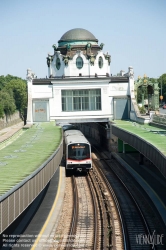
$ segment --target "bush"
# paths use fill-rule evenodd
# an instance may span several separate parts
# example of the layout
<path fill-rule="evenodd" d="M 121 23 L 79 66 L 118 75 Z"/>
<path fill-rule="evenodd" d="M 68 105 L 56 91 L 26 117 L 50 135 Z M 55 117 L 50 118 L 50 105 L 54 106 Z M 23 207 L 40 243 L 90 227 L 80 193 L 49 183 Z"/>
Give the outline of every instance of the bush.
<path fill-rule="evenodd" d="M 138 106 L 139 110 L 141 114 L 146 114 L 146 110 L 144 106 L 142 107 Z"/>

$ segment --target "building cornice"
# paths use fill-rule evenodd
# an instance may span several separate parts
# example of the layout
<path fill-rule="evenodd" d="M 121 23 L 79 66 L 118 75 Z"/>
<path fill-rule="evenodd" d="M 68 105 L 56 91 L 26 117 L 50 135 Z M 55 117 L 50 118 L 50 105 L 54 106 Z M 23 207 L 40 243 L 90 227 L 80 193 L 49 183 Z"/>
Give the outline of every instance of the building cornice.
<path fill-rule="evenodd" d="M 107 82 L 111 84 L 112 83 L 124 83 L 129 81 L 129 78 L 127 77 L 121 77 L 117 76 L 119 77 L 65 77 L 47 78 L 34 78 L 32 82 L 33 85 L 51 85 L 57 82 L 59 83 L 63 83 L 70 84 L 72 82 L 81 82 L 79 83 L 88 82 Z"/>

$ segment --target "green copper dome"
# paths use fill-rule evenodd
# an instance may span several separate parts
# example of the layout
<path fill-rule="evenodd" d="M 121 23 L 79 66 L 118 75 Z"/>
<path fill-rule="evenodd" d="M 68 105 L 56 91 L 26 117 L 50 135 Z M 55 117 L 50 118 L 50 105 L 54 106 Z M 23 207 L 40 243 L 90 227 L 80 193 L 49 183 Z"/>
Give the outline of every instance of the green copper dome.
<path fill-rule="evenodd" d="M 84 43 L 84 42 L 88 43 L 86 42 L 91 42 L 98 43 L 98 39 L 96 39 L 96 38 L 92 33 L 87 30 L 80 28 L 74 28 L 76 29 L 72 29 L 63 34 L 63 35 L 58 42 L 60 44 L 58 45 L 63 45 L 67 43 L 71 43 L 75 42 L 76 43 L 80 42 Z"/>

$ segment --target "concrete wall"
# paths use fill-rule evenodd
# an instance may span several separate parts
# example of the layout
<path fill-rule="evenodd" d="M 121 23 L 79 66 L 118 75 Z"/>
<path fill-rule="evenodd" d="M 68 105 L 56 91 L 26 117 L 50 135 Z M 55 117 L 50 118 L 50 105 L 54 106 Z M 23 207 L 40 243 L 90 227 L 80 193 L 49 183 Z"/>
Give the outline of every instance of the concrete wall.
<path fill-rule="evenodd" d="M 40 193 L 46 186 L 53 176 L 54 174 L 57 170 L 61 161 L 63 154 L 63 142 L 61 141 L 60 145 L 54 153 L 35 171 L 21 182 L 12 188 L 8 192 L 1 196 L 0 197 L 0 234 L 16 219 L 22 214 L 25 210 L 36 198 Z"/>
<path fill-rule="evenodd" d="M 2 119 L 1 117 L 0 122 L 0 129 L 2 129 L 18 123 L 22 121 L 21 116 L 20 118 L 20 113 L 21 112 L 17 111 L 12 115 L 8 116 L 6 116 Z"/>
<path fill-rule="evenodd" d="M 88 123 L 86 124 L 76 124 L 78 127 L 84 134 L 87 138 L 89 137 L 94 140 L 94 142 L 101 146 L 109 151 L 117 152 L 117 145 L 119 145 L 115 143 L 114 150 L 112 150 L 111 145 L 111 141 L 112 137 L 110 137 L 111 133 L 110 128 L 107 126 L 110 124 L 106 123 Z"/>
<path fill-rule="evenodd" d="M 150 116 L 141 116 L 140 112 L 138 108 L 137 102 L 136 102 L 135 98 L 131 98 L 131 107 L 130 116 L 130 120 L 133 121 L 137 122 L 141 124 L 145 124 L 149 123 L 150 119 Z"/>

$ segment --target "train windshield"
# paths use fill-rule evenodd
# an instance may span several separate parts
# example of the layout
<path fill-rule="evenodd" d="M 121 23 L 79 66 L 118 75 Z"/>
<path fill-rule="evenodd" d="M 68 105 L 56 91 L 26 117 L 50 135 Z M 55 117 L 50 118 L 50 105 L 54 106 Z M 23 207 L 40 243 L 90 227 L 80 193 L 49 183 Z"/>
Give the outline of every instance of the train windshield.
<path fill-rule="evenodd" d="M 90 158 L 90 149 L 88 144 L 83 143 L 79 143 L 77 144 L 70 144 L 68 147 L 68 157 L 69 159 L 73 159 L 74 161 L 74 159 L 79 160 Z"/>

